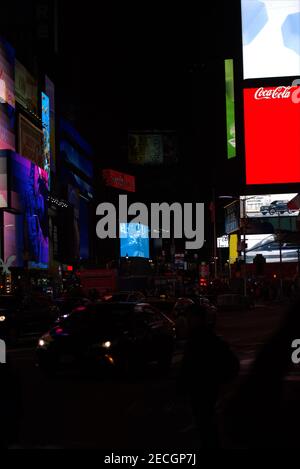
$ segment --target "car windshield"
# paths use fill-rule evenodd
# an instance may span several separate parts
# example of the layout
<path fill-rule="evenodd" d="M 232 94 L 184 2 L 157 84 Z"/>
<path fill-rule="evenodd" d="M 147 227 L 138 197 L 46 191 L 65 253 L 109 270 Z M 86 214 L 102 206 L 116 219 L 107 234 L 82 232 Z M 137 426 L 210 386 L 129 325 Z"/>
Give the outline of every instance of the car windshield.
<path fill-rule="evenodd" d="M 88 330 L 108 332 L 122 329 L 127 326 L 132 312 L 131 308 L 120 305 L 104 304 L 99 305 L 93 305 L 81 308 L 77 311 L 75 311 L 66 318 L 62 319 L 61 325 L 71 331 L 79 331 Z"/>

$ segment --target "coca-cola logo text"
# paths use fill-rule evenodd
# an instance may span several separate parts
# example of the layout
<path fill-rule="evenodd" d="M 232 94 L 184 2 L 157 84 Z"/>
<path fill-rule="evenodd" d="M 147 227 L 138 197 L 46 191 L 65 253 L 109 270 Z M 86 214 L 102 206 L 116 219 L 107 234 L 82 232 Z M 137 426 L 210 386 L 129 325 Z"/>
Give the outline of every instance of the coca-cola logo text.
<path fill-rule="evenodd" d="M 265 99 L 287 99 L 291 97 L 291 86 L 281 86 L 271 89 L 266 89 L 263 87 L 258 88 L 255 93 L 254 97 L 256 100 Z"/>

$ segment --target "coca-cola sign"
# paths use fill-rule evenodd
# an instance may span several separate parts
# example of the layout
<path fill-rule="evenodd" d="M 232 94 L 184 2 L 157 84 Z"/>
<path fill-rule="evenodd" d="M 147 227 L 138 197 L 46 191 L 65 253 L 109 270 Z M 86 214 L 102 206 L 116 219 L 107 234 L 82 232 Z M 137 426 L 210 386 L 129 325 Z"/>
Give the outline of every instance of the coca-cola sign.
<path fill-rule="evenodd" d="M 254 97 L 256 100 L 267 99 L 287 99 L 291 97 L 291 91 L 292 87 L 290 86 L 279 86 L 275 88 L 266 88 L 262 87 L 258 88 L 255 92 Z"/>
<path fill-rule="evenodd" d="M 246 170 L 246 181 L 248 185 L 267 184 L 287 184 L 300 182 L 300 90 L 300 86 L 280 86 L 276 87 L 244 88 L 244 131 Z"/>

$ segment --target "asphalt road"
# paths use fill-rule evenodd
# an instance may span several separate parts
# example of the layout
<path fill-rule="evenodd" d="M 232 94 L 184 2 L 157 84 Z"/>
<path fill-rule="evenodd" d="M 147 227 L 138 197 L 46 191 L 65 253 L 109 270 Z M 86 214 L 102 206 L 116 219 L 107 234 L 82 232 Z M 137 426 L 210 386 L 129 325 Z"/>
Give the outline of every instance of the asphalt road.
<path fill-rule="evenodd" d="M 180 346 L 174 356 L 172 369 L 168 376 L 159 376 L 154 366 L 144 377 L 126 379 L 96 376 L 83 376 L 77 373 L 64 374 L 54 378 L 44 376 L 35 365 L 34 348 L 25 344 L 9 351 L 9 358 L 19 377 L 22 409 L 19 415 L 19 437 L 16 443 L 17 447 L 34 448 L 40 447 L 122 449 L 128 448 L 162 450 L 195 448 L 198 444 L 198 434 L 191 426 L 193 421 L 188 403 L 176 393 L 176 377 L 182 355 Z M 279 326 L 284 309 L 282 305 L 258 306 L 254 309 L 244 313 L 240 312 L 219 314 L 218 331 L 230 344 L 239 356 L 241 363 L 241 371 L 239 379 L 223 391 L 223 397 L 233 392 L 244 378 L 251 372 L 251 366 L 259 350 Z M 287 384 L 286 399 L 297 404 L 300 388 L 300 373 L 295 369 L 284 379 Z"/>

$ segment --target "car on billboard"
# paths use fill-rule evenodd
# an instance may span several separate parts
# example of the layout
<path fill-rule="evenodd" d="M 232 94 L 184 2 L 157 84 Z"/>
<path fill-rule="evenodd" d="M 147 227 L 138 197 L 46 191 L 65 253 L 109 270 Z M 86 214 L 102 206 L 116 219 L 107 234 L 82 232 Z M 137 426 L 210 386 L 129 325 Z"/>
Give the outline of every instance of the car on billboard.
<path fill-rule="evenodd" d="M 286 213 L 291 214 L 295 212 L 296 210 L 289 209 L 288 206 L 288 200 L 276 200 L 267 205 L 261 206 L 260 208 L 260 212 L 264 215 L 271 214 L 269 215 L 274 215 L 279 213 L 282 214 Z"/>

